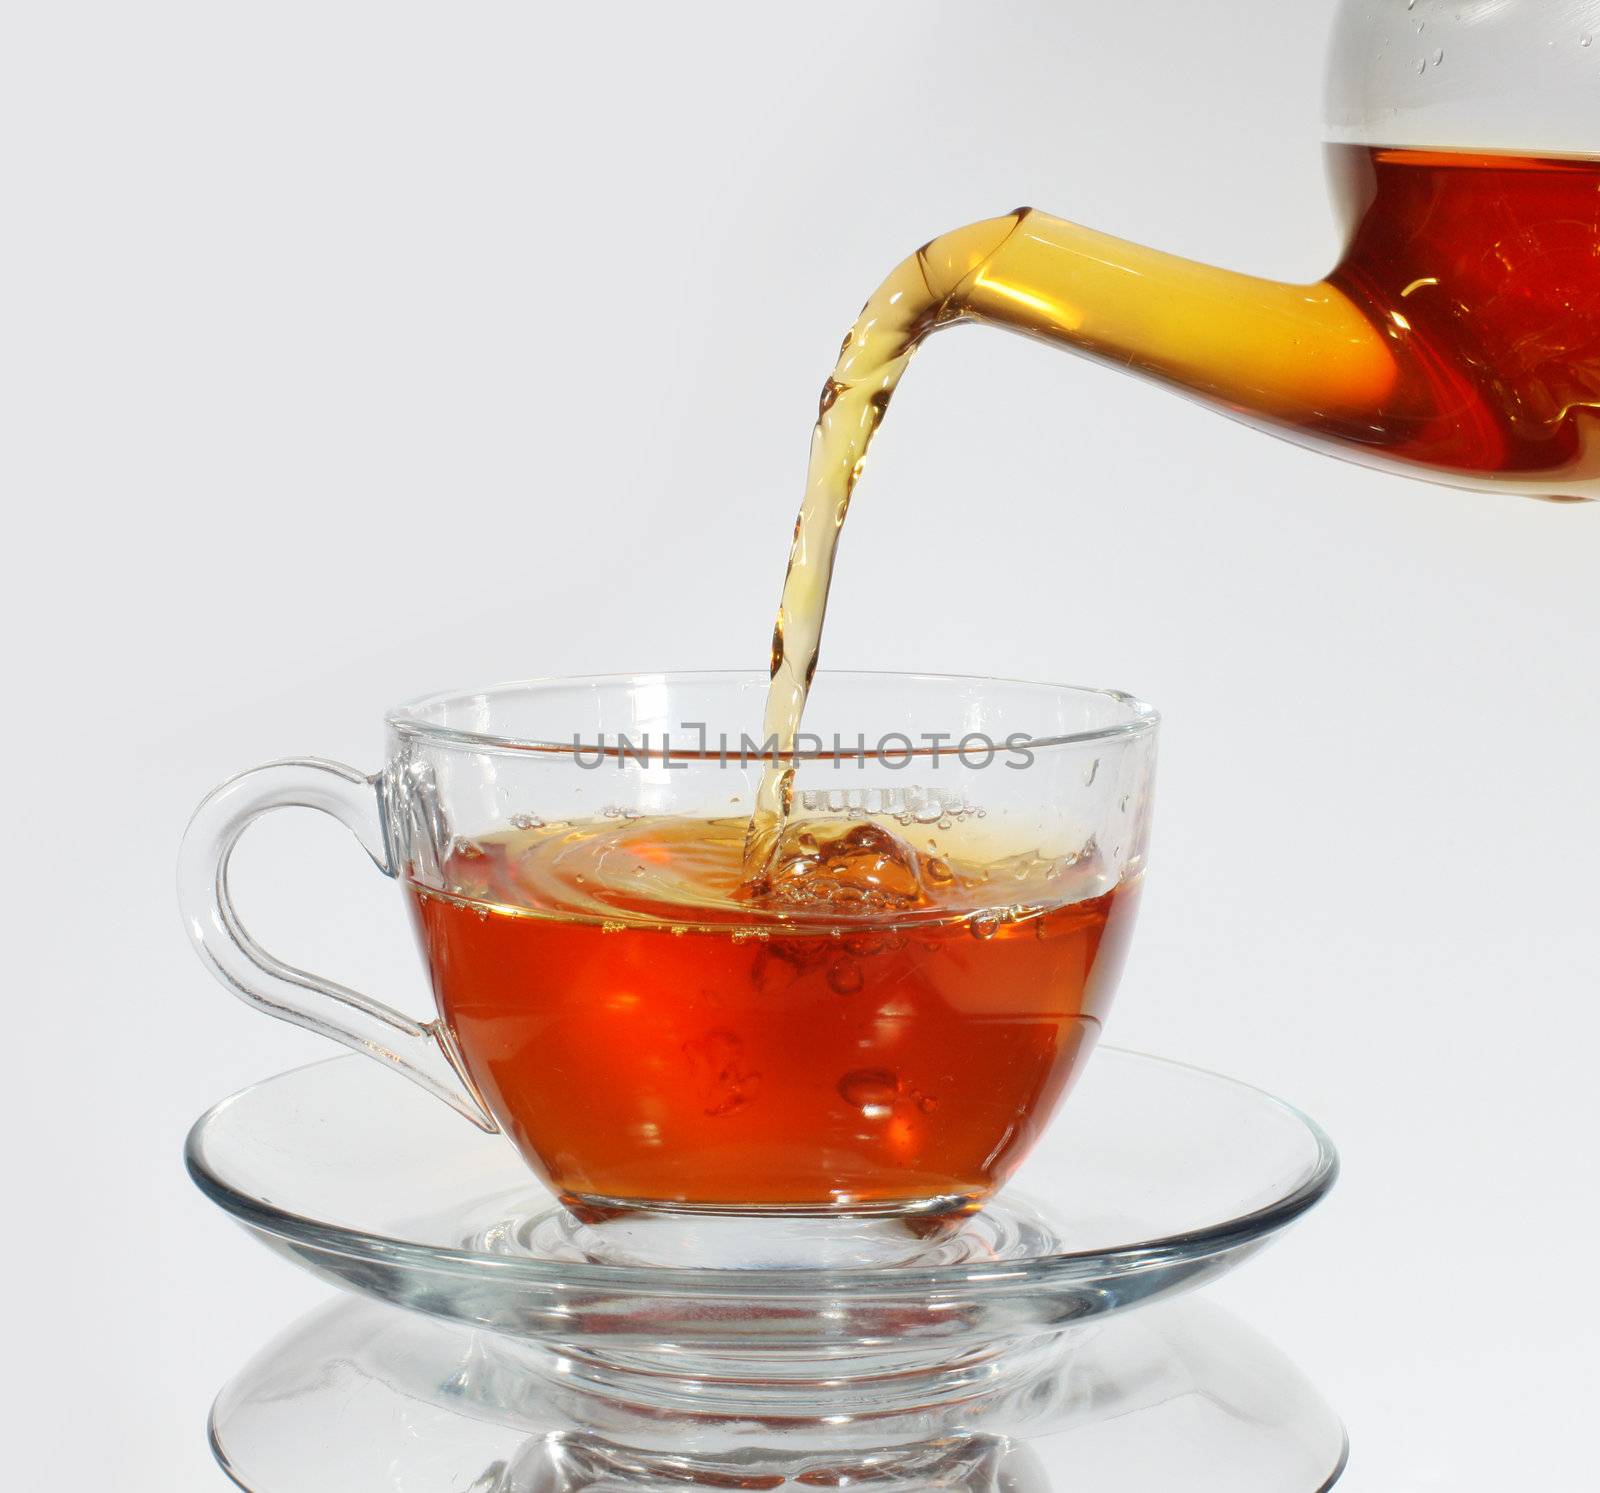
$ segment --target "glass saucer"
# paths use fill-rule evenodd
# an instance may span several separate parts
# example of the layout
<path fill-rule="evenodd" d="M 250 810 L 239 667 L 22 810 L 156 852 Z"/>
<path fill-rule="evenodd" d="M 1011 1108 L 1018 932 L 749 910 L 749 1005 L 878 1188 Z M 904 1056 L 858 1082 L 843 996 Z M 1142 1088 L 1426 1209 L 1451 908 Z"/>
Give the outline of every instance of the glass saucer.
<path fill-rule="evenodd" d="M 620 1493 L 627 1490 L 851 1488 L 864 1483 L 880 1493 L 1141 1493 L 1180 1488 L 1189 1493 L 1320 1493 L 1337 1480 L 1346 1457 L 1342 1425 L 1290 1362 L 1259 1336 L 1207 1301 L 1189 1298 L 1099 1320 L 1064 1335 L 1030 1378 L 1004 1391 L 971 1396 L 964 1404 L 812 1418 L 676 1414 L 593 1396 L 551 1372 L 558 1358 L 539 1346 L 361 1302 L 338 1302 L 303 1319 L 255 1357 L 220 1394 L 211 1416 L 212 1443 L 219 1462 L 240 1487 L 259 1493 Z"/>
<path fill-rule="evenodd" d="M 1254 1088 L 1180 1064 L 1104 1048 L 1009 1190 L 977 1216 L 931 1236 L 913 1220 L 896 1222 L 903 1250 L 885 1253 L 884 1220 L 871 1220 L 870 1264 L 811 1263 L 760 1237 L 759 1219 L 707 1219 L 704 1265 L 677 1267 L 596 1262 L 591 1231 L 567 1218 L 502 1138 L 485 1135 L 415 1088 L 360 1057 L 341 1057 L 272 1078 L 217 1105 L 190 1132 L 186 1162 L 200 1188 L 271 1247 L 338 1286 L 446 1319 L 558 1346 L 570 1354 L 569 1374 L 596 1385 L 628 1383 L 630 1395 L 665 1406 L 779 1400 L 798 1414 L 849 1393 L 890 1409 L 902 1398 L 962 1397 L 975 1381 L 1028 1370 L 1012 1351 L 1089 1319 L 1198 1285 L 1230 1268 L 1314 1204 L 1335 1180 L 1337 1156 L 1323 1132 L 1299 1112 Z M 728 1265 L 742 1233 L 754 1241 Z"/>

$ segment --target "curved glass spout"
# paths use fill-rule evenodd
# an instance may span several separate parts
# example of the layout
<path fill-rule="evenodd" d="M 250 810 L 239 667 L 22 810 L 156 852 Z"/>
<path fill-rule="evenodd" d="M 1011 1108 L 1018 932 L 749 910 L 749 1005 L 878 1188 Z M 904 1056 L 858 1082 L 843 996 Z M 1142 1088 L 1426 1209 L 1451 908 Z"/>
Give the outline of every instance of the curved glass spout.
<path fill-rule="evenodd" d="M 1343 457 L 1459 486 L 1494 488 L 1559 499 L 1600 497 L 1600 161 L 1333 147 L 1331 163 L 1358 216 L 1347 250 L 1334 272 L 1314 285 L 1281 284 L 1213 268 L 1127 243 L 1031 210 L 968 284 L 958 317 L 1012 328 L 1169 384 L 1232 415 Z"/>
<path fill-rule="evenodd" d="M 974 277 L 963 308 L 963 319 L 1003 326 L 1169 384 L 1240 415 L 1298 427 L 1305 419 L 1357 419 L 1390 397 L 1399 375 L 1391 345 L 1342 291 L 1330 284 L 1283 284 L 1206 266 L 1029 210 L 1000 252 Z"/>

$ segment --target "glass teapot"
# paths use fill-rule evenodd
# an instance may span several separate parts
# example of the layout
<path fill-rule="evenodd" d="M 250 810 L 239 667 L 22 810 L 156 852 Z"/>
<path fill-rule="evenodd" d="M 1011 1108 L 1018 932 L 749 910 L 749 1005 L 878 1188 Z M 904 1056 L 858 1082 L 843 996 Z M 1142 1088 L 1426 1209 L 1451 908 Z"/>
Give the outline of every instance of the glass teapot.
<path fill-rule="evenodd" d="M 1121 241 L 1030 209 L 934 240 L 918 261 L 931 291 L 948 290 L 936 322 L 979 321 L 1022 331 L 1167 384 L 1241 420 L 1342 457 L 1464 487 L 1496 488 L 1561 500 L 1600 497 L 1600 0 L 1344 0 L 1332 36 L 1327 159 L 1350 235 L 1337 267 L 1317 284 L 1282 284 L 1216 269 Z"/>

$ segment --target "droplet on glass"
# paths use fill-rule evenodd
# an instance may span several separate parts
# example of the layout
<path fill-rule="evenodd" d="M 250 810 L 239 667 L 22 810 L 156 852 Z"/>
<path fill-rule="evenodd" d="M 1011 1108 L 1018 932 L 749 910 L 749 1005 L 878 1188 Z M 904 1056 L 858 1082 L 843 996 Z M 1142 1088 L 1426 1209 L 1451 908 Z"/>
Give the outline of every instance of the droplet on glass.
<path fill-rule="evenodd" d="M 880 1069 L 865 1069 L 849 1072 L 838 1082 L 837 1091 L 846 1102 L 870 1119 L 885 1118 L 891 1114 L 899 1092 L 899 1078 L 893 1071 Z"/>
<path fill-rule="evenodd" d="M 840 959 L 831 966 L 827 977 L 830 988 L 836 993 L 842 995 L 854 994 L 863 987 L 863 975 L 861 969 L 852 959 Z"/>

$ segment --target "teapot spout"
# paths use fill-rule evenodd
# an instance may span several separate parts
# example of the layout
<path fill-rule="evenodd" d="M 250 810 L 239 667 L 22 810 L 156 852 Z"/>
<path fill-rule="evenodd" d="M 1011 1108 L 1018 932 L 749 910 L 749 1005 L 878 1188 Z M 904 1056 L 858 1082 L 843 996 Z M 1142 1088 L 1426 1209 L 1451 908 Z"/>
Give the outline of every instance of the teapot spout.
<path fill-rule="evenodd" d="M 1414 275 L 1410 284 L 1388 284 L 1411 269 L 1399 261 L 1365 264 L 1346 259 L 1330 277 L 1312 284 L 1286 284 L 1223 270 L 1133 244 L 1033 210 L 1022 210 L 1013 229 L 966 279 L 951 318 L 1006 327 L 1160 382 L 1261 429 L 1351 460 L 1453 485 L 1568 499 L 1600 497 L 1600 376 L 1588 332 L 1568 319 L 1550 325 L 1580 343 L 1570 356 L 1528 362 L 1529 339 L 1506 336 L 1507 356 L 1495 365 L 1494 324 L 1471 305 L 1445 299 L 1438 276 Z"/>
<path fill-rule="evenodd" d="M 1393 393 L 1399 372 L 1388 343 L 1350 299 L 1330 283 L 1285 284 L 1218 269 L 1131 243 L 1031 210 L 971 282 L 966 308 L 971 318 L 1004 326 L 1162 382 L 1243 418 L 1298 427 L 1308 418 L 1346 421 L 1381 406 Z"/>

